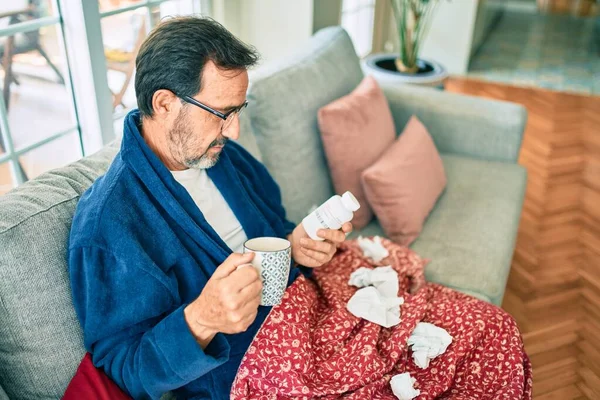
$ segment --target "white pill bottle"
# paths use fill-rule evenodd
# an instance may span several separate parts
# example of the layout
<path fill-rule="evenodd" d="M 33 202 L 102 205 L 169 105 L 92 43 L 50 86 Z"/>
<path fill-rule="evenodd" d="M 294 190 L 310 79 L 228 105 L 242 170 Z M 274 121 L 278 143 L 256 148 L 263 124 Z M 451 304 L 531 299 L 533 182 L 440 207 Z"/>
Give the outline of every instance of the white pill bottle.
<path fill-rule="evenodd" d="M 337 195 L 333 196 L 303 219 L 302 223 L 305 230 L 311 239 L 320 241 L 325 240 L 317 235 L 318 229 L 331 229 L 336 230 L 341 228 L 343 224 L 352 220 L 354 212 L 360 208 L 360 204 L 351 192 L 347 191 L 341 196 Z"/>

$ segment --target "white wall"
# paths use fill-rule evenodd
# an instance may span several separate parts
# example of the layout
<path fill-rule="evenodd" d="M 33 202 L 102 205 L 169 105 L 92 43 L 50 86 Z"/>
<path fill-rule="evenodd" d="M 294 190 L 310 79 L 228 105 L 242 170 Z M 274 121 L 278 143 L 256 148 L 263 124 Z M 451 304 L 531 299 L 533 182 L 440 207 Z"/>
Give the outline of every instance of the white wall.
<path fill-rule="evenodd" d="M 214 17 L 242 40 L 256 47 L 260 53 L 262 58 L 261 63 L 282 57 L 291 52 L 299 45 L 306 41 L 312 35 L 313 27 L 313 0 L 295 0 L 291 1 L 273 0 L 217 0 L 213 3 Z"/>
<path fill-rule="evenodd" d="M 459 0 L 447 1 L 441 1 L 432 20 L 430 30 L 422 46 L 420 57 L 437 61 L 446 67 L 450 74 L 465 74 L 468 68 L 478 4 L 477 0 Z"/>

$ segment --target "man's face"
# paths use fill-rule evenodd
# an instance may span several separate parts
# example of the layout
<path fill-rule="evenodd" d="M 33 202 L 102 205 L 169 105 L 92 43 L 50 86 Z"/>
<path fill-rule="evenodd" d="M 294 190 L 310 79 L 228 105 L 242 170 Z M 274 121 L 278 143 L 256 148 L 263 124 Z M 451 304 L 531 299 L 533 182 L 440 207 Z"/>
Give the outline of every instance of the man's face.
<path fill-rule="evenodd" d="M 224 146 L 229 139 L 236 140 L 239 136 L 239 118 L 233 114 L 228 117 L 234 119 L 228 122 L 226 129 L 220 130 L 224 120 L 197 106 L 182 101 L 175 118 L 171 121 L 167 137 L 170 151 L 175 160 L 189 168 L 204 169 L 209 168 L 215 165 Z M 200 93 L 192 97 L 200 102 L 218 111 L 224 113 L 243 104 L 246 98 L 246 93 L 248 85 L 248 75 L 246 70 L 238 70 L 230 71 L 220 70 L 213 62 L 209 61 L 204 68 L 202 76 L 202 87 Z"/>

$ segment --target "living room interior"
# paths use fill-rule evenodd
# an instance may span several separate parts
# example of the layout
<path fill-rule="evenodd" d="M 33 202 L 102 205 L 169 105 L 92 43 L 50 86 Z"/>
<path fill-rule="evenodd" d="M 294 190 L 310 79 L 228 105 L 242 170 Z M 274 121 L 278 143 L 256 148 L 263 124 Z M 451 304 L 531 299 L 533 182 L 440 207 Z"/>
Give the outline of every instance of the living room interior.
<path fill-rule="evenodd" d="M 267 117 L 260 114 L 269 105 L 279 102 L 305 110 L 309 101 L 321 101 L 316 110 L 349 93 L 357 87 L 339 88 L 332 98 L 319 97 L 320 86 L 308 87 L 302 97 L 282 85 L 278 99 L 264 100 L 269 78 L 275 69 L 285 71 L 304 64 L 314 45 L 311 40 L 317 32 L 341 25 L 351 39 L 364 76 L 373 76 L 388 97 L 397 136 L 416 115 L 432 136 L 448 180 L 427 211 L 421 236 L 409 247 L 432 262 L 425 270 L 426 278 L 501 307 L 516 320 L 533 372 L 533 399 L 600 399 L 600 127 L 600 3 L 596 0 L 186 0 L 106 0 L 73 2 L 69 0 L 14 0 L 0 5 L 0 217 L 0 248 L 6 247 L 0 262 L 0 318 L 21 324 L 11 308 L 20 301 L 9 293 L 19 283 L 26 291 L 37 290 L 16 273 L 29 250 L 24 240 L 21 250 L 6 250 L 17 241 L 8 233 L 21 217 L 8 198 L 46 190 L 43 179 L 51 179 L 53 171 L 104 150 L 100 157 L 78 168 L 95 179 L 99 166 L 116 153 L 127 113 L 137 107 L 135 88 L 135 59 L 142 43 L 152 29 L 171 16 L 204 15 L 215 19 L 244 42 L 254 46 L 262 56 L 258 66 L 251 70 L 247 126 L 242 119 L 240 143 L 256 150 L 282 190 L 283 201 L 294 220 L 300 220 L 315 203 L 275 168 L 284 156 L 264 149 L 281 141 Z M 14 378 L 0 367 L 0 399 L 37 398 L 45 383 L 30 381 L 40 389 L 20 393 Z M 331 165 L 325 126 L 313 110 L 309 120 L 297 125 L 318 131 Z M 369 224 L 353 236 L 391 235 L 382 216 L 376 213 L 383 228 Z M 0 327 L 0 336 L 7 332 L 8 339 L 0 339 L 0 354 L 10 354 L 20 334 Z M 422 7 L 423 27 L 405 19 L 411 3 Z M 22 214 L 36 215 L 45 203 L 33 199 L 34 208 L 23 207 Z M 51 377 L 53 391 L 64 390 L 68 379 Z M 245 141 L 244 128 L 264 131 L 252 142 Z M 486 195 L 475 186 L 488 180 L 498 181 Z M 71 226 L 67 217 L 60 217 L 56 235 Z M 37 326 L 41 320 L 35 315 L 19 327 Z M 320 185 L 318 173 L 308 172 L 309 178 Z M 69 352 L 82 357 L 80 344 Z M 342 77 L 349 66 L 338 65 Z M 314 57 L 327 46 L 314 48 Z M 494 164 L 505 163 L 506 171 Z M 74 368 L 66 362 L 60 368 Z"/>

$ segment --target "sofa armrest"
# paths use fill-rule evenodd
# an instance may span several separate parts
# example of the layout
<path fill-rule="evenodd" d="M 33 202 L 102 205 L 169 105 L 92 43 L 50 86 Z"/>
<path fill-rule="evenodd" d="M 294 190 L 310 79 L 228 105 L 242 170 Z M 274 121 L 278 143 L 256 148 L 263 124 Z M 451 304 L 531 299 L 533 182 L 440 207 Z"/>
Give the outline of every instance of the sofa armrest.
<path fill-rule="evenodd" d="M 425 88 L 406 85 L 394 85 L 382 83 L 382 87 L 390 105 L 397 131 L 401 132 L 411 116 L 416 115 L 427 128 L 440 152 L 460 155 L 493 161 L 517 162 L 527 118 L 527 111 L 523 106 L 513 103 L 491 100 Z"/>

